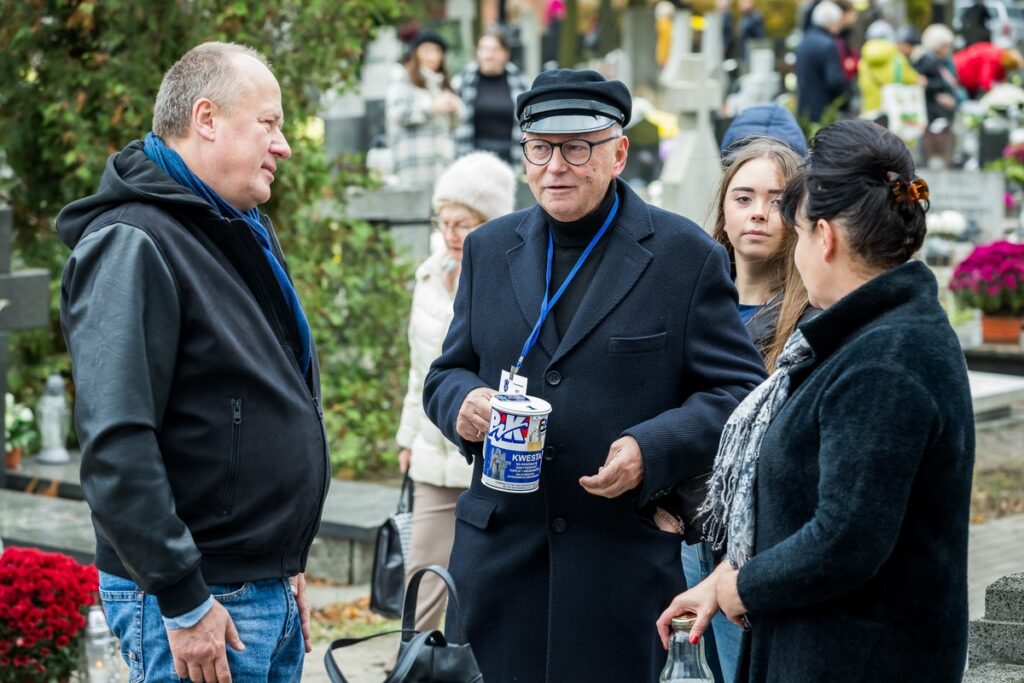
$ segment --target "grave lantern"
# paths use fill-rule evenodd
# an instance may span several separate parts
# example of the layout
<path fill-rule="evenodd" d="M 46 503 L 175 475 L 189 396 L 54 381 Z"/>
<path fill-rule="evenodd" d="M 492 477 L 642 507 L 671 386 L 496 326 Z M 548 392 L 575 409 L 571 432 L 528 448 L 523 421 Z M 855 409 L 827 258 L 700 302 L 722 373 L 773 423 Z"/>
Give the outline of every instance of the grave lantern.
<path fill-rule="evenodd" d="M 41 444 L 41 450 L 37 460 L 41 463 L 50 464 L 63 464 L 69 462 L 70 456 L 65 446 L 70 424 L 70 410 L 66 399 L 64 378 L 59 374 L 53 373 L 47 379 L 45 390 L 37 405 L 36 414 Z"/>

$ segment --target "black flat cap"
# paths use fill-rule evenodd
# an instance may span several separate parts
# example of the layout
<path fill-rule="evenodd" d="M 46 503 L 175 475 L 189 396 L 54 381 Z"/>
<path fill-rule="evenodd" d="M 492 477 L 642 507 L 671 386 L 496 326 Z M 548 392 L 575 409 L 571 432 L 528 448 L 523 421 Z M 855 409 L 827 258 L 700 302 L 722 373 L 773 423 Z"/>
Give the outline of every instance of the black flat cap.
<path fill-rule="evenodd" d="M 625 85 L 619 81 L 609 81 L 596 71 L 589 70 L 579 71 L 567 69 L 544 71 L 535 80 L 532 88 L 519 96 L 517 100 L 516 113 L 522 131 L 547 134 L 584 133 L 602 130 L 618 123 L 624 126 L 630 121 L 632 106 L 631 96 Z"/>

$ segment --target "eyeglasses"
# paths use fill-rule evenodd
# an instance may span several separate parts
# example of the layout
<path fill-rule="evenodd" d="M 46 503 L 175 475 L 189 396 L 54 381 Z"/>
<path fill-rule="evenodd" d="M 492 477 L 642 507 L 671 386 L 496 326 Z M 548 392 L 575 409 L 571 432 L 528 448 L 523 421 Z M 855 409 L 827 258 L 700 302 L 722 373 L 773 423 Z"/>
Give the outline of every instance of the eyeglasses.
<path fill-rule="evenodd" d="M 442 220 L 438 217 L 434 217 L 430 219 L 430 223 L 433 228 L 443 233 L 449 231 L 462 235 L 466 235 L 479 225 L 464 223 L 449 223 Z"/>
<path fill-rule="evenodd" d="M 621 134 L 606 138 L 593 142 L 582 139 L 573 139 L 564 141 L 560 143 L 554 143 L 541 139 L 534 139 L 524 140 L 520 142 L 525 157 L 530 163 L 540 166 L 547 164 L 553 156 L 554 148 L 558 147 L 564 160 L 570 165 L 579 166 L 586 164 L 591 159 L 593 147 L 620 138 Z"/>

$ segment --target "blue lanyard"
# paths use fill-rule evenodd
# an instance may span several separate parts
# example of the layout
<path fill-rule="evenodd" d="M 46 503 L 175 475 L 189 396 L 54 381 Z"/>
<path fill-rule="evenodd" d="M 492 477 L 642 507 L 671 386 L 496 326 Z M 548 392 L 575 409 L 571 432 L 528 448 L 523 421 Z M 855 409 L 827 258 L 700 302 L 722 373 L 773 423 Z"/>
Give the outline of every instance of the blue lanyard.
<path fill-rule="evenodd" d="M 549 293 L 551 284 L 554 249 L 553 235 L 549 226 L 545 291 L 538 319 L 523 347 L 519 358 L 510 374 L 513 379 L 520 370 L 525 358 L 535 345 L 547 316 L 554 307 L 591 253 L 613 222 L 619 206 L 619 198 L 616 193 L 612 207 L 605 221 L 578 259 L 572 269 L 555 294 L 549 300 Z"/>

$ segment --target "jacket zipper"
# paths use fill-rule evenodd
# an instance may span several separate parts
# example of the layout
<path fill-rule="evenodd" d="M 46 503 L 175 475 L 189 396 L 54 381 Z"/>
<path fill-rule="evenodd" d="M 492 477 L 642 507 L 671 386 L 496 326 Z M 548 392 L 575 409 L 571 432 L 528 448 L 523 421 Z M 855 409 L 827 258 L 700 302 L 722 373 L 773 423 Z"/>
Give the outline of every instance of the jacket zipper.
<path fill-rule="evenodd" d="M 242 400 L 238 398 L 231 398 L 232 416 L 231 441 L 229 465 L 229 473 L 227 485 L 222 503 L 221 516 L 227 516 L 231 512 L 238 480 L 240 449 L 240 438 L 242 422 Z"/>
<path fill-rule="evenodd" d="M 288 337 L 278 309 L 274 304 L 275 300 L 259 270 L 251 260 L 251 251 L 241 235 L 236 238 L 243 243 L 241 250 L 242 260 L 249 271 L 253 281 L 257 283 L 260 291 L 257 300 L 262 297 L 270 313 L 280 341 L 291 361 L 292 366 L 296 371 L 302 384 L 311 397 L 317 417 L 321 443 L 321 474 L 323 483 L 316 515 L 310 520 L 301 551 L 302 556 L 301 561 L 304 566 L 318 526 L 329 488 L 329 456 L 322 410 L 318 398 L 303 373 L 298 360 L 286 341 Z M 248 226 L 244 226 L 247 231 Z"/>

